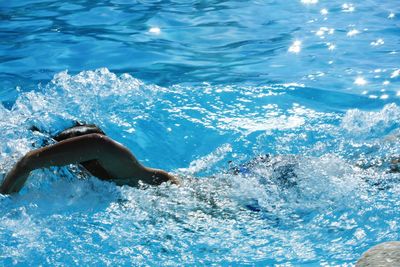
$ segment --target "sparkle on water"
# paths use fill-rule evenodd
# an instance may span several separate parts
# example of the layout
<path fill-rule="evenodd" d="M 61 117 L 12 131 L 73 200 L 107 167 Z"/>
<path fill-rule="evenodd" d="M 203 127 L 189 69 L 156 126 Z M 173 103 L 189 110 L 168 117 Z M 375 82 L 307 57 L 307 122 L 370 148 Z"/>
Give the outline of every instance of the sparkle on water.
<path fill-rule="evenodd" d="M 3 176 L 24 153 L 49 141 L 49 136 L 78 121 L 96 123 L 111 137 L 128 147 L 144 165 L 165 169 L 182 178 L 182 187 L 166 184 L 159 187 L 121 187 L 91 177 L 76 166 L 34 171 L 20 194 L 0 197 L 0 265 L 34 266 L 38 265 L 127 266 L 237 265 L 244 264 L 259 266 L 351 266 L 366 249 L 380 242 L 400 239 L 400 181 L 395 162 L 400 153 L 400 107 L 399 6 L 396 1 L 207 1 L 65 1 L 28 0 L 1 2 L 0 83 L 0 163 Z M 270 162 L 254 162 L 254 157 L 270 154 Z M 41 132 L 28 130 L 36 126 Z"/>
<path fill-rule="evenodd" d="M 289 47 L 288 51 L 294 53 L 299 53 L 301 50 L 301 43 L 302 45 L 301 41 L 297 40 L 295 41 L 294 41 L 292 45 Z"/>

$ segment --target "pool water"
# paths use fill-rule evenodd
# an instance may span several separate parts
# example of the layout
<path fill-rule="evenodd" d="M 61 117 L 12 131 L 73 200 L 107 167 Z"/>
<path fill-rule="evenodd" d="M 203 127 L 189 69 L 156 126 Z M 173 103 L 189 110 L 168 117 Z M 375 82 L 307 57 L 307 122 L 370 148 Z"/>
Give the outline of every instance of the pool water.
<path fill-rule="evenodd" d="M 121 187 L 91 177 L 74 166 L 34 171 L 21 193 L 10 196 L 0 196 L 0 265 L 58 266 L 62 265 L 127 266 L 133 265 L 168 266 L 196 265 L 305 266 L 352 266 L 363 252 L 377 243 L 400 239 L 400 176 L 393 161 L 400 156 L 400 6 L 394 1 L 326 1 L 310 0 L 286 1 L 68 1 L 23 0 L 0 3 L 0 164 L 2 177 L 24 153 L 40 146 L 50 136 L 78 121 L 97 124 L 111 137 L 128 147 L 143 164 L 172 172 L 182 180 L 182 186 L 164 184 L 158 187 Z M 233 170 L 267 153 L 272 161 L 252 164 L 251 169 L 234 174 Z M 36 126 L 41 132 L 28 130 Z"/>

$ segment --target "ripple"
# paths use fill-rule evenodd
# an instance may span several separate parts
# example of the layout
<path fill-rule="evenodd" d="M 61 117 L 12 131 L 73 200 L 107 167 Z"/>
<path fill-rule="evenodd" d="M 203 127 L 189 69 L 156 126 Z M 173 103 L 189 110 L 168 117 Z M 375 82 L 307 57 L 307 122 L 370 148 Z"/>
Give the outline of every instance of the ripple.
<path fill-rule="evenodd" d="M 377 11 L 375 1 L 358 4 L 356 9 L 355 3 L 328 3 L 321 7 L 318 1 L 297 1 L 292 5 L 256 2 L 249 6 L 239 2 L 220 3 L 214 2 L 206 6 L 196 3 L 189 4 L 173 2 L 169 5 L 162 3 L 158 5 L 149 3 L 135 4 L 119 3 L 81 4 L 50 3 L 37 1 L 5 6 L 8 22 L 1 25 L 8 44 L 14 44 L 2 48 L 4 57 L 9 59 L 1 65 L 0 72 L 13 76 L 17 75 L 30 82 L 29 87 L 34 88 L 38 82 L 48 82 L 54 74 L 66 69 L 75 74 L 85 69 L 108 68 L 119 74 L 128 73 L 148 82 L 163 85 L 186 83 L 216 82 L 222 84 L 230 82 L 260 84 L 267 80 L 279 82 L 296 82 L 329 90 L 351 90 L 360 93 L 359 89 L 353 86 L 353 75 L 344 75 L 347 69 L 361 70 L 365 73 L 377 68 L 396 67 L 397 58 L 395 54 L 378 53 L 379 47 L 384 47 L 388 53 L 396 51 L 397 32 L 394 17 L 382 19 L 383 12 L 395 15 L 395 8 L 389 3 Z M 8 78 L 1 83 L 4 90 L 23 85 L 21 81 Z M 315 68 L 329 75 L 311 80 L 303 79 Z M 335 44 L 336 50 L 329 49 L 325 52 L 320 51 L 322 37 L 329 43 Z M 287 54 L 288 50 L 299 55 L 294 62 Z M 335 71 L 325 64 L 335 58 Z M 269 13 L 268 17 L 262 15 L 272 7 L 280 12 Z M 359 50 L 369 57 L 359 61 Z M 301 40 L 302 46 L 294 45 L 293 40 Z M 15 96 L 14 91 L 7 98 L 12 101 Z M 303 11 L 302 16 L 294 16 L 299 10 Z M 318 38 L 311 37 L 309 32 L 315 32 Z M 347 31 L 349 38 L 343 35 L 343 31 Z M 371 88 L 376 84 L 370 83 L 367 87 Z M 341 86 L 335 83 L 340 80 Z M 386 43 L 381 45 L 380 39 Z M 379 44 L 375 47 L 371 42 Z"/>

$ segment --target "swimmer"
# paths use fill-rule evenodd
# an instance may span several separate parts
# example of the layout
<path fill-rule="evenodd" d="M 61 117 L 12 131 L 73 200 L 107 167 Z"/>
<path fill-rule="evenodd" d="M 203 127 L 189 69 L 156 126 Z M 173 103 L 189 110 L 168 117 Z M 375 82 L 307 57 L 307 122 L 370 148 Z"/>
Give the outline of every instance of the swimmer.
<path fill-rule="evenodd" d="M 7 194 L 14 193 L 20 191 L 27 179 L 31 171 L 42 168 L 46 168 L 54 166 L 63 166 L 71 164 L 78 164 L 88 171 L 92 175 L 102 180 L 115 182 L 119 186 L 125 185 L 134 186 L 139 186 L 139 181 L 151 185 L 158 185 L 164 182 L 170 182 L 174 184 L 180 184 L 179 180 L 172 175 L 162 170 L 150 168 L 141 165 L 130 151 L 121 144 L 106 136 L 104 132 L 95 125 L 79 125 L 67 129 L 52 138 L 52 142 L 57 141 L 54 145 L 47 143 L 45 147 L 33 150 L 20 159 L 6 176 L 0 188 L 0 194 Z M 267 154 L 261 155 L 246 163 L 236 166 L 231 166 L 227 172 L 236 175 L 247 175 L 251 174 L 253 169 L 259 167 L 267 167 L 272 169 L 272 176 L 278 182 L 286 187 L 291 187 L 296 185 L 297 175 L 296 176 L 297 161 L 295 157 L 291 157 L 287 155 L 284 157 L 277 156 L 273 157 Z M 392 157 L 383 161 L 389 161 L 389 169 L 385 172 L 392 173 L 400 173 L 400 157 Z M 380 167 L 386 164 L 378 163 L 367 164 L 358 162 L 354 165 L 362 169 Z M 33 131 L 38 131 L 38 128 L 32 128 Z"/>
<path fill-rule="evenodd" d="M 163 170 L 155 169 L 141 165 L 132 153 L 125 147 L 121 144 L 106 136 L 104 132 L 95 125 L 77 125 L 63 131 L 52 139 L 58 142 L 29 152 L 18 161 L 5 177 L 0 189 L 0 194 L 9 194 L 19 192 L 25 183 L 31 171 L 42 168 L 46 168 L 54 166 L 63 166 L 71 164 L 80 164 L 92 175 L 102 180 L 115 182 L 119 186 L 125 185 L 134 186 L 139 186 L 139 181 L 151 185 L 159 185 L 164 182 L 170 182 L 174 184 L 180 184 L 177 178 Z"/>

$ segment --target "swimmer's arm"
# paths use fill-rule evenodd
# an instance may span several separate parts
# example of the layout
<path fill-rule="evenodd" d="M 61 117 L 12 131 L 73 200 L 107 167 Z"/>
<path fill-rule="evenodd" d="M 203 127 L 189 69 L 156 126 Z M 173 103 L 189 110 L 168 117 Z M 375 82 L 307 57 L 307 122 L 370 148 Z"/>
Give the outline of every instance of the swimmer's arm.
<path fill-rule="evenodd" d="M 19 160 L 6 176 L 0 188 L 0 193 L 4 194 L 8 194 L 20 191 L 27 179 L 31 171 L 42 168 L 47 168 L 53 166 L 61 166 L 78 163 L 91 160 L 97 160 L 108 173 L 115 178 L 120 178 L 131 179 L 133 177 L 137 178 L 133 183 L 140 179 L 149 184 L 160 184 L 161 182 L 170 181 L 173 183 L 178 183 L 176 178 L 164 171 L 143 167 L 129 150 L 117 142 L 103 135 L 97 134 L 90 134 L 64 140 L 58 143 L 29 152 Z"/>

